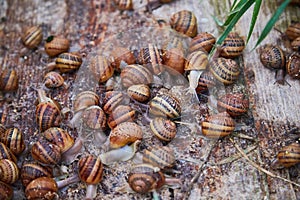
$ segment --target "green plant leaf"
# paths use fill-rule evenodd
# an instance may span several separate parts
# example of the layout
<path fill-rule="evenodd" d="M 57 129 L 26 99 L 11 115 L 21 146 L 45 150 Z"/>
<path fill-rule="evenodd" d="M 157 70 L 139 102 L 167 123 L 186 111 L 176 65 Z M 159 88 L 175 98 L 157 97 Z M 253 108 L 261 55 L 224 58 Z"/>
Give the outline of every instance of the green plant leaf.
<path fill-rule="evenodd" d="M 247 35 L 247 39 L 246 43 L 248 43 L 249 39 L 250 39 L 254 29 L 254 27 L 256 23 L 257 18 L 259 13 L 262 1 L 263 0 L 256 0 L 255 3 L 254 9 L 253 10 L 252 17 L 249 30 Z"/>
<path fill-rule="evenodd" d="M 256 45 L 255 43 L 255 47 L 251 50 L 254 50 L 265 38 L 272 29 L 278 19 L 285 9 L 288 4 L 289 4 L 291 0 L 285 0 L 278 8 L 275 12 L 271 18 L 267 23 L 258 39 Z"/>

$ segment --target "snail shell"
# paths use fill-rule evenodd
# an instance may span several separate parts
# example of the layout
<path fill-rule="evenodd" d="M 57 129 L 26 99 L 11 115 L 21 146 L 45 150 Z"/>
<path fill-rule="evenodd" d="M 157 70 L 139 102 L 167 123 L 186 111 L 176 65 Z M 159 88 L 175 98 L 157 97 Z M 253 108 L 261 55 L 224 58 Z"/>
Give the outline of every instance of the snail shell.
<path fill-rule="evenodd" d="M 105 113 L 110 114 L 118 105 L 122 103 L 123 99 L 123 93 L 119 91 L 109 91 L 105 93 L 105 96 L 103 100 L 103 109 Z"/>
<path fill-rule="evenodd" d="M 14 155 L 19 155 L 23 152 L 25 148 L 25 144 L 23 135 L 21 131 L 17 128 L 8 128 L 5 133 L 1 139 L 0 140 L 3 143 L 9 148 Z"/>
<path fill-rule="evenodd" d="M 119 106 L 115 108 L 109 116 L 108 119 L 108 124 L 111 129 L 115 128 L 118 124 L 120 124 L 124 122 L 131 122 L 134 120 L 135 116 L 135 110 L 134 110 L 129 106 L 123 105 L 119 105 Z"/>
<path fill-rule="evenodd" d="M 169 94 L 158 94 L 151 100 L 149 104 L 150 108 L 149 113 L 155 116 L 159 116 L 171 118 L 178 118 L 181 114 L 181 106 L 179 100 L 175 97 Z"/>
<path fill-rule="evenodd" d="M 14 69 L 5 69 L 1 72 L 0 79 L 0 90 L 6 92 L 16 91 L 18 90 L 19 82 L 19 77 L 16 70 Z"/>
<path fill-rule="evenodd" d="M 237 57 L 242 54 L 243 51 L 245 47 L 245 42 L 242 37 L 240 37 L 238 33 L 234 32 L 230 32 L 223 42 L 222 47 L 221 45 L 222 50 L 220 54 L 220 56 L 227 58 L 233 58 Z"/>
<path fill-rule="evenodd" d="M 57 127 L 52 127 L 43 132 L 43 135 L 49 142 L 54 144 L 60 147 L 61 151 L 61 153 L 63 153 L 70 149 L 74 144 L 74 139 L 67 131 Z"/>
<path fill-rule="evenodd" d="M 149 150 L 146 149 L 143 154 L 143 162 L 146 163 L 150 164 L 155 167 L 160 167 L 158 168 L 163 169 L 167 167 L 172 167 L 174 164 L 176 159 L 175 158 L 175 154 L 173 149 L 169 147 L 165 146 L 154 146 Z"/>
<path fill-rule="evenodd" d="M 53 57 L 65 52 L 67 52 L 70 46 L 70 44 L 69 40 L 63 37 L 59 36 L 55 36 L 51 35 L 46 40 L 46 42 L 44 46 L 45 48 L 45 52 L 51 57 Z"/>
<path fill-rule="evenodd" d="M 186 10 L 182 10 L 180 11 L 175 13 L 171 15 L 170 20 L 170 24 L 173 29 L 180 33 L 184 34 L 189 37 L 195 37 L 197 34 L 198 33 L 197 28 L 197 19 L 195 15 L 190 11 Z"/>
<path fill-rule="evenodd" d="M 27 48 L 32 49 L 36 48 L 41 42 L 43 38 L 42 30 L 41 27 L 37 26 L 33 26 L 29 28 L 28 28 L 22 36 L 21 38 L 24 44 Z"/>
<path fill-rule="evenodd" d="M 184 62 L 185 64 L 184 52 L 182 49 L 178 48 L 172 48 L 168 50 L 165 50 L 162 56 L 163 62 L 164 66 L 165 65 L 170 68 L 167 68 L 168 72 L 171 74 L 177 75 L 178 73 L 183 74 L 184 72 Z M 169 69 L 171 68 L 172 70 Z"/>
<path fill-rule="evenodd" d="M 286 70 L 289 75 L 293 78 L 296 79 L 300 79 L 300 56 L 296 54 L 295 54 L 291 56 L 290 56 L 286 65 Z"/>
<path fill-rule="evenodd" d="M 25 190 L 25 195 L 28 200 L 40 199 L 44 199 L 51 200 L 58 196 L 58 188 L 57 183 L 52 179 L 54 178 L 46 177 L 40 177 L 30 182 L 27 186 Z"/>
<path fill-rule="evenodd" d="M 16 164 L 12 161 L 8 159 L 1 159 L 0 162 L 0 181 L 2 181 L 8 184 L 12 184 L 16 182 L 18 180 L 19 176 L 19 170 Z"/>
<path fill-rule="evenodd" d="M 151 92 L 149 86 L 144 84 L 140 84 L 136 85 L 133 85 L 128 88 L 127 91 L 128 96 L 135 100 L 139 102 L 143 102 L 147 101 L 150 97 L 151 96 Z"/>
<path fill-rule="evenodd" d="M 127 10 L 133 10 L 133 4 L 132 0 L 114 0 L 115 4 L 117 5 L 118 9 L 122 11 Z"/>
<path fill-rule="evenodd" d="M 1 139 L 4 134 L 6 130 L 5 126 L 2 124 L 0 124 L 0 138 L 1 136 Z"/>
<path fill-rule="evenodd" d="M 137 140 L 141 140 L 143 136 L 143 133 L 141 127 L 137 124 L 133 122 L 124 122 L 120 124 L 119 124 L 113 129 L 112 130 L 109 136 L 110 146 L 112 148 L 119 148 L 131 143 L 135 142 Z"/>
<path fill-rule="evenodd" d="M 103 169 L 103 165 L 99 157 L 96 157 L 92 155 L 88 155 L 83 157 L 79 160 L 79 176 L 81 180 L 88 184 L 96 184 L 100 182 L 102 178 Z"/>
<path fill-rule="evenodd" d="M 63 73 L 76 71 L 80 67 L 82 63 L 82 59 L 80 55 L 78 53 L 72 52 L 66 52 L 61 54 L 56 58 L 55 62 L 56 66 L 56 69 L 61 70 L 59 71 Z"/>
<path fill-rule="evenodd" d="M 300 52 L 300 36 L 298 37 L 291 42 L 291 46 L 294 51 L 299 52 Z"/>
<path fill-rule="evenodd" d="M 208 57 L 206 52 L 202 50 L 198 50 L 188 55 L 187 59 L 185 63 L 185 68 L 183 69 L 187 71 L 192 70 L 205 70 L 207 68 L 208 64 Z"/>
<path fill-rule="evenodd" d="M 215 44 L 216 40 L 216 38 L 211 34 L 206 32 L 202 32 L 197 35 L 197 36 L 192 39 L 189 48 L 189 52 L 192 52 L 200 50 L 204 50 L 208 53 L 209 53 Z"/>
<path fill-rule="evenodd" d="M 297 38 L 298 37 L 300 37 L 300 22 L 292 22 L 289 26 L 286 31 L 286 34 L 290 40 L 293 40 Z"/>
<path fill-rule="evenodd" d="M 96 79 L 99 83 L 103 83 L 113 76 L 114 72 L 114 68 L 111 64 L 109 60 L 105 57 L 100 55 L 95 55 L 97 56 L 93 57 L 91 61 L 90 60 L 89 68 L 92 73 Z"/>
<path fill-rule="evenodd" d="M 209 89 L 215 86 L 216 85 L 216 81 L 215 78 L 210 71 L 204 71 L 200 76 L 199 80 L 198 81 L 198 87 L 197 85 L 196 91 L 198 94 L 208 91 L 208 89 Z"/>
<path fill-rule="evenodd" d="M 210 66 L 210 70 L 211 72 L 215 77 L 218 80 L 222 83 L 226 85 L 232 84 L 235 80 L 237 80 L 240 73 L 239 65 L 233 60 L 220 57 L 215 60 L 213 60 Z"/>
<path fill-rule="evenodd" d="M 0 182 L 0 198 L 4 200 L 11 200 L 13 197 L 13 190 L 11 186 L 1 181 Z"/>
<path fill-rule="evenodd" d="M 120 72 L 121 67 L 120 65 L 122 61 L 129 65 L 136 63 L 136 60 L 134 55 L 133 52 L 126 48 L 121 47 L 117 47 L 113 49 L 111 53 L 111 56 L 113 60 L 112 64 L 118 72 L 119 70 Z"/>
<path fill-rule="evenodd" d="M 131 86 L 131 85 L 144 84 L 150 84 L 153 80 L 153 76 L 152 74 L 147 68 L 137 64 L 133 64 L 125 67 L 121 72 L 121 78 L 123 86 L 127 88 Z"/>
<path fill-rule="evenodd" d="M 36 120 L 39 127 L 39 128 L 42 132 L 52 127 L 58 127 L 60 124 L 62 120 L 61 112 L 57 105 L 51 102 L 42 102 L 38 104 L 36 108 Z"/>
<path fill-rule="evenodd" d="M 64 83 L 64 79 L 59 73 L 52 71 L 50 72 L 48 72 L 45 76 L 43 81 L 46 87 L 49 88 L 57 88 L 63 85 Z"/>
<path fill-rule="evenodd" d="M 135 192 L 144 194 L 160 188 L 161 187 L 165 184 L 165 177 L 162 172 L 161 172 L 156 168 L 149 164 L 141 164 L 133 166 L 129 174 L 127 182 L 128 182 L 130 186 Z"/>
<path fill-rule="evenodd" d="M 236 94 L 226 94 L 220 97 L 217 103 L 218 110 L 219 112 L 223 112 L 226 111 L 231 117 L 239 116 L 247 112 L 249 107 L 249 101 L 245 98 L 244 94 L 238 93 L 234 93 Z"/>
<path fill-rule="evenodd" d="M 284 68 L 286 61 L 284 53 L 280 47 L 276 45 L 272 45 L 268 44 L 264 46 L 260 55 L 260 58 L 261 62 L 264 66 L 265 67 L 271 69 L 275 69 L 275 70 Z"/>
<path fill-rule="evenodd" d="M 40 140 L 33 144 L 31 151 L 31 154 L 34 159 L 44 164 L 57 164 L 61 159 L 61 151 L 60 147 L 45 140 Z"/>
<path fill-rule="evenodd" d="M 95 92 L 89 91 L 84 91 L 76 95 L 75 99 L 73 103 L 73 106 L 74 112 L 77 112 L 85 109 L 91 106 L 95 105 L 99 105 L 99 97 Z"/>
<path fill-rule="evenodd" d="M 93 129 L 98 129 L 105 130 L 106 128 L 106 116 L 104 112 L 100 106 L 94 105 L 95 106 L 91 106 L 84 110 L 83 114 L 82 115 L 82 119 L 84 123 L 88 128 Z"/>
<path fill-rule="evenodd" d="M 27 163 L 24 163 L 21 168 L 21 179 L 23 186 L 25 186 L 26 187 L 31 181 L 40 177 L 48 177 L 52 178 L 53 177 L 52 168 L 47 166 L 44 166 L 36 162 L 31 162 Z"/>
<path fill-rule="evenodd" d="M 162 117 L 155 117 L 150 123 L 150 129 L 155 136 L 164 141 L 171 141 L 176 135 L 177 131 L 176 124 L 170 120 Z"/>
<path fill-rule="evenodd" d="M 235 128 L 235 123 L 233 119 L 231 118 L 227 112 L 223 112 L 208 117 L 201 123 L 202 131 L 203 135 L 204 135 L 209 138 L 217 138 L 226 136 L 233 132 Z"/>
<path fill-rule="evenodd" d="M 298 142 L 294 142 L 286 146 L 282 147 L 282 149 L 278 152 L 277 157 L 278 161 L 282 166 L 286 167 L 290 167 L 295 165 L 299 163 L 300 161 L 300 145 Z"/>
<path fill-rule="evenodd" d="M 1 142 L 0 143 L 0 159 L 7 159 L 11 160 L 16 163 L 17 161 L 17 160 L 15 156 L 7 146 Z"/>

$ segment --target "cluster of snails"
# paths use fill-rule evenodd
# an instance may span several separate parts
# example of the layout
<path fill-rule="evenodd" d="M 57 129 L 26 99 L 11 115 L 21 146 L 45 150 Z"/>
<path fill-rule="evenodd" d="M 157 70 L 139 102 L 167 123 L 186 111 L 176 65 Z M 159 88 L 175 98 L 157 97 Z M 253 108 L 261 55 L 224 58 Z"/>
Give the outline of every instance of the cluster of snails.
<path fill-rule="evenodd" d="M 300 22 L 292 22 L 286 31 L 285 34 L 290 41 L 291 47 L 292 52 L 285 53 L 278 45 L 267 44 L 261 49 L 260 59 L 263 66 L 269 69 L 276 71 L 276 82 L 283 85 L 285 82 L 284 78 L 286 73 L 293 79 L 300 79 L 300 53 L 299 55 L 300 49 Z"/>
<path fill-rule="evenodd" d="M 0 191 L 1 191 L 0 195 L 1 199 L 11 199 L 13 195 L 13 191 L 10 185 L 15 183 L 19 179 L 20 175 L 20 171 L 17 162 L 17 157 L 24 151 L 25 147 L 24 137 L 22 133 L 19 129 L 15 127 L 11 128 L 7 128 L 0 124 Z"/>

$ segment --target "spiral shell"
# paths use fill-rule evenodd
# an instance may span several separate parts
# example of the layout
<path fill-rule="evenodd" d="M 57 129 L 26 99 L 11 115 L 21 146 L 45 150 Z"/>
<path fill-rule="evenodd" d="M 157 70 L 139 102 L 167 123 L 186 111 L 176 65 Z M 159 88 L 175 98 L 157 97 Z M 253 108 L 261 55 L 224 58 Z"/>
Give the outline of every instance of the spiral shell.
<path fill-rule="evenodd" d="M 117 47 L 112 50 L 111 54 L 112 60 L 113 58 L 112 64 L 118 72 L 121 68 L 121 66 L 120 66 L 122 61 L 129 65 L 136 63 L 136 60 L 134 55 L 133 52 L 126 48 L 122 47 Z"/>
<path fill-rule="evenodd" d="M 21 131 L 17 128 L 8 128 L 5 133 L 1 139 L 0 140 L 3 143 L 9 148 L 14 155 L 19 155 L 24 151 L 25 147 L 24 137 Z"/>
<path fill-rule="evenodd" d="M 103 165 L 99 157 L 96 157 L 92 155 L 88 155 L 83 157 L 79 160 L 79 176 L 81 180 L 88 184 L 96 184 L 100 182 L 102 178 L 103 169 Z"/>
<path fill-rule="evenodd" d="M 187 59 L 185 63 L 185 67 L 184 69 L 185 71 L 194 70 L 205 70 L 207 68 L 208 64 L 208 57 L 206 52 L 202 50 L 198 50 L 188 55 Z"/>
<path fill-rule="evenodd" d="M 138 58 L 138 63 L 142 65 L 147 66 L 153 73 L 157 75 L 164 71 L 165 68 L 163 67 L 162 62 L 161 53 L 162 55 L 161 50 L 158 49 L 156 45 L 152 44 L 148 44 L 148 46 L 146 47 L 141 49 Z"/>
<path fill-rule="evenodd" d="M 279 46 L 267 44 L 263 48 L 260 55 L 260 60 L 264 67 L 271 69 L 275 69 L 275 70 L 284 68 L 286 60 L 285 57 L 284 53 L 280 47 Z"/>
<path fill-rule="evenodd" d="M 40 177 L 48 177 L 52 178 L 53 176 L 52 168 L 50 167 L 44 166 L 36 162 L 30 162 L 28 163 L 24 163 L 21 168 L 21 180 L 24 187 L 25 185 L 25 187 L 32 181 Z"/>
<path fill-rule="evenodd" d="M 294 51 L 299 52 L 300 52 L 300 36 L 298 37 L 291 42 L 291 46 Z"/>
<path fill-rule="evenodd" d="M 105 113 L 110 114 L 116 107 L 122 103 L 123 99 L 123 93 L 118 91 L 109 91 L 105 93 L 105 96 L 103 100 L 103 109 Z"/>
<path fill-rule="evenodd" d="M 300 145 L 298 142 L 294 142 L 281 148 L 277 155 L 277 160 L 278 158 L 279 163 L 285 167 L 290 167 L 295 165 L 299 163 L 300 161 Z"/>
<path fill-rule="evenodd" d="M 300 22 L 292 22 L 289 26 L 286 31 L 286 34 L 290 40 L 293 40 L 297 38 L 298 37 L 300 37 Z"/>
<path fill-rule="evenodd" d="M 36 108 L 36 120 L 39 127 L 39 128 L 42 132 L 52 127 L 59 127 L 62 120 L 61 112 L 60 110 L 55 103 L 49 102 L 42 102 L 38 104 Z"/>
<path fill-rule="evenodd" d="M 33 144 L 31 151 L 31 154 L 34 159 L 44 164 L 57 164 L 61 159 L 61 151 L 60 147 L 45 140 L 40 140 Z"/>
<path fill-rule="evenodd" d="M 0 135 L 1 139 L 7 129 L 5 127 L 3 124 L 0 124 Z"/>
<path fill-rule="evenodd" d="M 130 186 L 135 192 L 144 194 L 160 188 L 161 187 L 165 184 L 165 177 L 162 172 L 161 172 L 151 165 L 147 164 L 134 165 L 129 174 L 127 182 L 128 182 Z"/>
<path fill-rule="evenodd" d="M 43 81 L 46 87 L 49 88 L 57 88 L 63 85 L 64 83 L 64 79 L 59 73 L 52 71 L 50 72 L 48 72 L 45 76 Z"/>
<path fill-rule="evenodd" d="M 146 163 L 150 164 L 155 167 L 160 167 L 158 168 L 163 169 L 167 167 L 172 167 L 174 164 L 176 159 L 175 158 L 175 154 L 173 149 L 169 147 L 165 146 L 154 146 L 149 150 L 146 149 L 143 153 L 143 162 Z"/>
<path fill-rule="evenodd" d="M 204 50 L 208 53 L 209 53 L 215 44 L 216 40 L 216 38 L 211 34 L 206 32 L 202 32 L 197 35 L 197 36 L 192 39 L 189 48 L 189 52 L 192 52 L 200 50 Z"/>
<path fill-rule="evenodd" d="M 164 141 L 171 141 L 176 135 L 177 131 L 176 124 L 170 120 L 166 119 L 162 117 L 155 117 L 150 123 L 150 129 L 155 136 Z"/>
<path fill-rule="evenodd" d="M 240 37 L 238 33 L 234 32 L 230 32 L 223 42 L 221 47 L 222 49 L 220 56 L 227 58 L 234 58 L 242 54 L 243 51 L 245 47 L 245 42 L 242 37 Z"/>
<path fill-rule="evenodd" d="M 115 4 L 117 5 L 118 9 L 122 11 L 127 10 L 133 10 L 133 4 L 132 0 L 114 0 Z"/>
<path fill-rule="evenodd" d="M 1 142 L 0 143 L 0 160 L 3 159 L 7 159 L 11 160 L 16 163 L 17 161 L 16 157 L 15 156 L 7 146 Z"/>
<path fill-rule="evenodd" d="M 0 181 L 2 181 L 8 184 L 12 184 L 16 182 L 18 180 L 19 176 L 19 170 L 16 164 L 12 161 L 8 159 L 1 159 L 0 162 Z"/>
<path fill-rule="evenodd" d="M 147 101 L 150 97 L 151 96 L 151 92 L 149 86 L 144 84 L 140 84 L 136 85 L 133 85 L 128 88 L 127 91 L 128 96 L 135 100 L 139 102 L 143 102 Z"/>
<path fill-rule="evenodd" d="M 109 60 L 105 57 L 100 55 L 97 55 L 91 59 L 89 66 L 90 71 L 91 71 L 95 78 L 99 83 L 102 83 L 106 81 L 113 76 L 114 72 L 114 68 L 111 64 Z"/>
<path fill-rule="evenodd" d="M 209 138 L 217 138 L 226 136 L 233 132 L 235 128 L 235 123 L 233 119 L 231 118 L 227 112 L 223 112 L 208 117 L 201 123 L 202 131 L 203 135 L 204 135 Z"/>
<path fill-rule="evenodd" d="M 22 38 L 21 36 L 22 41 L 27 48 L 32 49 L 36 48 L 41 42 L 43 38 L 43 35 L 41 27 L 37 26 L 33 26 L 29 28 L 28 28 L 22 36 Z"/>
<path fill-rule="evenodd" d="M 197 27 L 197 19 L 195 15 L 190 11 L 186 10 L 182 10 L 180 11 L 175 13 L 171 15 L 170 20 L 170 24 L 172 28 L 178 32 L 186 35 L 190 37 L 194 37 L 196 36 L 198 32 Z"/>
<path fill-rule="evenodd" d="M 84 123 L 88 128 L 93 129 L 98 129 L 105 130 L 106 128 L 106 120 L 107 122 L 106 116 L 104 112 L 100 106 L 94 105 L 95 106 L 91 106 L 84 110 L 83 114 L 82 115 L 82 119 Z"/>
<path fill-rule="evenodd" d="M 69 40 L 61 36 L 56 36 L 50 35 L 46 40 L 46 42 L 44 46 L 45 48 L 45 52 L 51 57 L 53 57 L 65 52 L 67 52 L 70 46 L 70 44 Z"/>
<path fill-rule="evenodd" d="M 13 190 L 11 186 L 1 181 L 0 182 L 0 198 L 4 200 L 11 200 L 13 197 Z"/>
<path fill-rule="evenodd" d="M 127 144 L 135 142 L 137 140 L 141 140 L 143 136 L 143 133 L 141 127 L 137 124 L 133 122 L 124 122 L 122 123 L 117 125 L 111 132 L 109 136 L 110 146 L 112 148 L 119 148 L 124 146 Z"/>
<path fill-rule="evenodd" d="M 296 79 L 300 79 L 300 56 L 296 54 L 295 54 L 291 56 L 290 56 L 286 65 L 286 70 L 289 75 L 293 78 Z"/>
<path fill-rule="evenodd" d="M 28 200 L 41 199 L 45 199 L 50 200 L 55 199 L 58 195 L 58 188 L 57 183 L 52 179 L 54 178 L 46 177 L 40 177 L 30 182 L 27 186 L 25 190 L 25 195 Z"/>
<path fill-rule="evenodd" d="M 121 78 L 123 86 L 127 88 L 131 86 L 131 85 L 144 84 L 148 84 L 152 82 L 153 80 L 153 76 L 152 74 L 147 68 L 137 64 L 131 64 L 133 65 L 129 65 L 121 71 Z"/>
<path fill-rule="evenodd" d="M 108 124 L 111 129 L 115 128 L 118 124 L 120 124 L 124 122 L 131 122 L 134 120 L 135 116 L 135 110 L 133 110 L 130 106 L 120 105 L 119 106 L 115 108 L 109 116 L 108 119 Z"/>
<path fill-rule="evenodd" d="M 184 52 L 182 49 L 178 48 L 172 48 L 168 50 L 165 50 L 162 56 L 163 62 L 164 65 L 168 67 L 167 69 L 170 74 L 174 74 L 175 75 L 179 73 L 182 74 L 184 73 L 184 62 L 185 64 Z"/>
<path fill-rule="evenodd" d="M 75 71 L 80 68 L 81 64 L 82 64 L 82 60 L 81 56 L 77 53 L 73 52 L 66 52 L 61 54 L 56 58 L 55 62 L 56 66 L 56 69 L 60 70 L 60 72 L 64 73 L 68 72 L 72 72 Z"/>
<path fill-rule="evenodd" d="M 6 92 L 8 92 L 17 91 L 19 86 L 19 77 L 17 71 L 14 69 L 5 69 L 1 72 L 0 77 L 0 90 Z"/>
<path fill-rule="evenodd" d="M 75 99 L 73 103 L 73 106 L 74 112 L 77 112 L 85 109 L 91 106 L 95 105 L 99 105 L 99 97 L 95 92 L 89 91 L 83 91 L 76 95 Z"/>
<path fill-rule="evenodd" d="M 216 85 L 216 81 L 215 78 L 210 71 L 204 71 L 200 76 L 196 90 L 196 91 L 198 94 L 201 93 L 208 91 L 208 89 L 209 89 L 215 86 Z"/>
<path fill-rule="evenodd" d="M 223 112 L 226 111 L 231 117 L 239 116 L 247 112 L 249 107 L 249 103 L 248 99 L 245 98 L 244 94 L 238 93 L 234 93 L 236 94 L 226 94 L 222 96 L 218 99 L 217 105 L 218 109 L 219 112 Z"/>

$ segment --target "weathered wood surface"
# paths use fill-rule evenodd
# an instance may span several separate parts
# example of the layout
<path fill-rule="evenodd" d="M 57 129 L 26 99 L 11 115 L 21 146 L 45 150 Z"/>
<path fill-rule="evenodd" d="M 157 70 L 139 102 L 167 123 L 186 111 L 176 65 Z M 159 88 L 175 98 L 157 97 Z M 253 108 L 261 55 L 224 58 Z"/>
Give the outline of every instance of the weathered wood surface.
<path fill-rule="evenodd" d="M 135 1 L 135 11 L 121 14 L 109 0 L 73 1 L 66 1 L 58 0 L 52 1 L 28 0 L 24 1 L 10 0 L 0 0 L 0 6 L 0 62 L 2 67 L 13 67 L 17 69 L 20 75 L 20 88 L 11 101 L 1 101 L 1 122 L 8 127 L 15 126 L 20 128 L 24 132 L 28 149 L 38 137 L 38 131 L 34 120 L 34 116 L 36 93 L 33 88 L 40 87 L 48 58 L 41 46 L 35 51 L 29 51 L 22 57 L 20 52 L 23 46 L 19 39 L 25 28 L 32 25 L 42 25 L 44 37 L 54 34 L 67 36 L 71 41 L 71 51 L 78 51 L 87 54 L 117 33 L 147 26 L 155 26 L 155 19 L 164 19 L 168 21 L 170 15 L 176 11 L 187 9 L 192 11 L 196 14 L 199 24 L 199 31 L 206 31 L 218 36 L 221 31 L 212 20 L 212 14 L 224 20 L 231 1 L 197 1 L 193 0 L 183 1 L 179 0 L 156 9 L 151 14 L 145 11 L 145 1 Z M 234 137 L 235 141 L 244 149 L 257 146 L 249 155 L 251 159 L 266 169 L 299 183 L 299 169 L 295 167 L 289 170 L 278 171 L 270 169 L 270 164 L 275 155 L 277 150 L 289 140 L 290 130 L 300 125 L 299 100 L 299 82 L 286 77 L 291 87 L 274 84 L 274 73 L 262 67 L 259 58 L 258 50 L 250 51 L 254 45 L 259 34 L 271 15 L 277 7 L 276 3 L 268 0 L 263 2 L 263 8 L 260 13 L 257 26 L 240 62 L 243 63 L 243 72 L 238 83 L 224 90 L 229 91 L 243 91 L 249 95 L 251 102 L 251 109 L 247 116 L 240 121 L 246 124 L 251 128 L 239 132 L 259 140 L 258 145 L 251 140 Z M 300 199 L 299 188 L 276 179 L 269 177 L 255 169 L 243 158 L 221 165 L 215 165 L 238 152 L 227 138 L 217 141 L 206 165 L 196 183 L 192 185 L 191 192 L 187 189 L 193 176 L 197 173 L 203 160 L 208 154 L 208 150 L 212 142 L 206 140 L 198 133 L 184 129 L 170 145 L 176 149 L 177 160 L 175 168 L 179 172 L 170 174 L 182 180 L 183 184 L 181 188 L 176 187 L 164 188 L 158 192 L 165 199 L 273 199 Z M 131 193 L 118 192 L 117 189 L 125 185 L 128 168 L 132 165 L 132 161 L 105 168 L 104 177 L 98 188 L 97 199 L 136 199 L 145 198 L 150 199 L 151 195 L 139 195 Z M 73 84 L 77 74 L 64 74 L 64 77 L 71 87 L 67 89 L 48 91 L 49 95 L 56 99 L 65 107 L 71 108 Z M 279 30 L 284 31 L 291 20 L 299 20 L 300 15 L 299 8 L 290 6 L 282 16 L 276 26 Z M 75 199 L 82 198 L 85 192 L 85 186 L 82 182 L 71 186 L 59 193 L 61 199 Z M 241 34 L 246 36 L 252 12 L 248 12 L 234 29 Z M 280 38 L 280 33 L 274 30 L 263 43 L 277 43 Z M 22 199 L 23 195 L 20 183 L 15 183 L 15 199 Z M 22 156 L 19 163 L 30 158 L 30 154 L 27 150 Z M 69 174 L 73 172 L 74 164 L 68 166 Z M 89 152 L 96 152 L 100 151 L 89 146 Z M 73 135 L 77 136 L 76 130 L 70 130 Z M 153 142 L 149 137 L 146 141 Z M 222 93 L 225 88 L 220 88 Z"/>

